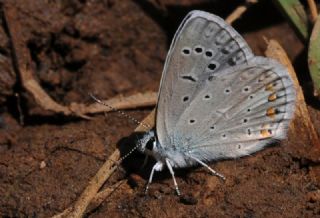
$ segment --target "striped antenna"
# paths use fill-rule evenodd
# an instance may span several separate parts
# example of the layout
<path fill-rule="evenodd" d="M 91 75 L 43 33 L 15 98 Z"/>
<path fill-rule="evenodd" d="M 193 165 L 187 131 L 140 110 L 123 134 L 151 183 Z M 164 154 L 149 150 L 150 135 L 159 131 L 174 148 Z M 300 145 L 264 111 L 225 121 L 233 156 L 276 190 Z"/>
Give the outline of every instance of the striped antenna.
<path fill-rule="evenodd" d="M 152 128 L 147 124 L 144 123 L 140 121 L 122 111 L 121 111 L 106 103 L 101 101 L 100 99 L 96 98 L 93 94 L 89 93 L 89 96 L 98 103 L 107 107 L 111 109 L 111 111 L 117 112 L 120 116 L 123 116 L 129 119 L 137 124 L 143 126 L 147 131 Z M 118 165 L 126 158 L 134 152 L 141 144 L 140 140 L 138 138 L 138 142 L 137 145 L 126 154 L 117 161 L 116 160 L 115 164 Z"/>
<path fill-rule="evenodd" d="M 89 96 L 98 103 L 107 107 L 111 109 L 111 111 L 117 112 L 120 116 L 123 116 L 127 118 L 135 123 L 139 125 L 141 125 L 147 130 L 151 129 L 151 128 L 148 124 L 142 123 L 144 122 L 139 121 L 133 117 L 129 115 L 122 111 L 121 111 L 106 103 L 101 101 L 100 99 L 96 98 L 93 94 L 89 93 Z"/>

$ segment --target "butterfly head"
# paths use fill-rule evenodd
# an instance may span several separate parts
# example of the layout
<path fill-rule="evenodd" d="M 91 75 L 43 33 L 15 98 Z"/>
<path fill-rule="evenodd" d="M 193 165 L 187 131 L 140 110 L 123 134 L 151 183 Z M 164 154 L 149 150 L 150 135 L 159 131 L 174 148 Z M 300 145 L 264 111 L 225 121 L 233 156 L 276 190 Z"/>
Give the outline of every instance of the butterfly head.
<path fill-rule="evenodd" d="M 138 144 L 139 142 L 138 150 L 142 153 L 144 153 L 148 155 L 152 155 L 154 151 L 154 149 L 157 145 L 157 141 L 156 139 L 154 130 L 149 130 L 151 131 L 146 132 L 140 140 L 139 138 Z"/>

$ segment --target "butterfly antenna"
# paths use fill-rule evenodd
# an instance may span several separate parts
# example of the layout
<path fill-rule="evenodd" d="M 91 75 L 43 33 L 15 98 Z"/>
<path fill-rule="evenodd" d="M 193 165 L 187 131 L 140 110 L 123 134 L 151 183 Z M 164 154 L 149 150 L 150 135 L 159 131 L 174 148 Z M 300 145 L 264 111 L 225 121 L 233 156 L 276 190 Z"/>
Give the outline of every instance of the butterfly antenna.
<path fill-rule="evenodd" d="M 126 154 L 122 157 L 120 158 L 118 159 L 120 160 L 115 161 L 111 159 L 107 160 L 113 162 L 114 165 L 113 166 L 117 167 L 119 169 L 124 172 L 124 170 L 123 169 L 119 167 L 122 161 L 128 157 L 130 155 L 139 147 L 140 143 L 140 140 L 138 145 L 137 145 Z"/>
<path fill-rule="evenodd" d="M 131 120 L 139 125 L 141 125 L 147 130 L 151 129 L 152 128 L 148 125 L 144 123 L 139 121 L 133 117 L 125 113 L 124 112 L 117 109 L 108 104 L 107 104 L 94 96 L 93 94 L 89 93 L 89 96 L 98 103 L 103 105 L 120 114 L 120 115 L 125 117 Z M 140 139 L 136 136 L 138 142 L 136 146 L 133 148 L 126 154 L 117 161 L 112 161 L 117 165 L 118 165 L 125 159 L 135 151 L 141 144 Z"/>
<path fill-rule="evenodd" d="M 137 149 L 138 149 L 138 148 L 141 144 L 141 143 L 138 137 L 136 135 L 136 137 L 138 141 L 137 145 L 133 147 L 130 151 L 118 160 L 117 163 L 119 164 L 130 155 Z"/>
<path fill-rule="evenodd" d="M 136 136 L 137 140 L 138 140 L 138 144 L 133 148 L 126 154 L 122 157 L 118 159 L 120 160 L 115 161 L 111 160 L 109 160 L 115 164 L 114 167 L 116 167 L 116 169 L 120 169 L 121 171 L 125 172 L 120 166 L 121 162 L 134 152 L 139 146 L 140 145 L 141 145 L 140 139 Z"/>
<path fill-rule="evenodd" d="M 129 115 L 124 112 L 117 109 L 106 103 L 101 101 L 100 99 L 96 98 L 93 94 L 89 93 L 89 96 L 98 103 L 107 107 L 111 109 L 111 111 L 117 112 L 120 116 L 123 116 L 137 124 L 142 126 L 147 130 L 151 129 L 151 128 L 148 124 L 142 123 L 144 122 L 139 121 L 133 117 Z"/>

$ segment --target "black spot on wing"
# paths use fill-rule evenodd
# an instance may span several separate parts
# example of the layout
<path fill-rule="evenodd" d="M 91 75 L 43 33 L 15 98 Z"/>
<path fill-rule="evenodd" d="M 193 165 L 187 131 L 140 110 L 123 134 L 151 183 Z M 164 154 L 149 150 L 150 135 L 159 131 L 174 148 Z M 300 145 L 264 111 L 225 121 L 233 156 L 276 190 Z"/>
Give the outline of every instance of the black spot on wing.
<path fill-rule="evenodd" d="M 196 82 L 197 81 L 195 77 L 194 79 L 194 77 L 189 75 L 185 75 L 185 76 L 180 77 L 185 80 L 191 81 L 192 82 Z"/>

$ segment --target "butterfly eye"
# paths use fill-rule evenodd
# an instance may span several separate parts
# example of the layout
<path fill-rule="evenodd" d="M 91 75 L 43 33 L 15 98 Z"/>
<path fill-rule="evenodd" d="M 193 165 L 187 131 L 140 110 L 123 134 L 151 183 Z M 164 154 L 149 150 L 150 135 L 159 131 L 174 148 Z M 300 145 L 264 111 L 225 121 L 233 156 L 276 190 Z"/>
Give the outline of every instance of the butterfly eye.
<path fill-rule="evenodd" d="M 146 149 L 147 149 L 151 151 L 153 150 L 155 139 L 153 136 L 147 143 L 146 145 Z"/>

